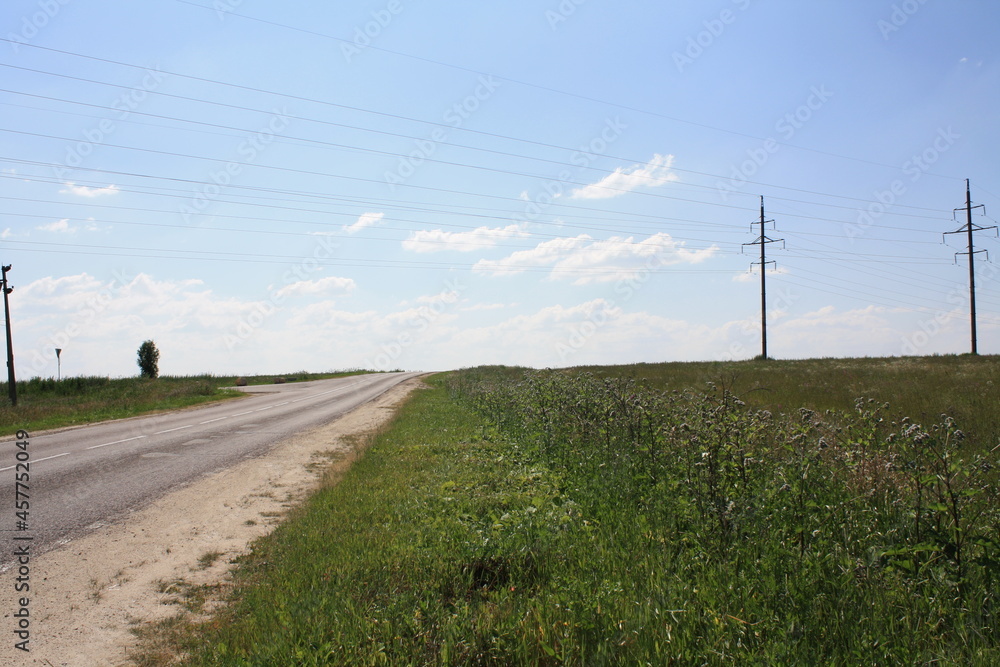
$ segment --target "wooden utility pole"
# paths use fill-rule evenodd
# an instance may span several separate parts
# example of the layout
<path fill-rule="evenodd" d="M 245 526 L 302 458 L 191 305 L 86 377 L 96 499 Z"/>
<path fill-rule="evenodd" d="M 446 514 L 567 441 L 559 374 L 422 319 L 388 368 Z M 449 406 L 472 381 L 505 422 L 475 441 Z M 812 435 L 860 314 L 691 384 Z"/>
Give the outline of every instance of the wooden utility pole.
<path fill-rule="evenodd" d="M 17 406 L 17 400 L 16 383 L 14 365 L 10 317 L 9 300 L 9 295 L 14 289 L 8 285 L 7 274 L 11 269 L 13 265 L 3 265 L 0 269 L 2 269 L 2 280 L 0 280 L 0 287 L 2 287 L 4 300 L 7 350 L 7 357 L 9 396 L 12 406 Z"/>
<path fill-rule="evenodd" d="M 751 230 L 755 224 L 760 224 L 760 236 L 753 242 L 742 244 L 743 246 L 754 245 L 760 245 L 760 261 L 752 263 L 751 266 L 760 265 L 761 271 L 761 359 L 768 360 L 767 343 L 766 265 L 776 263 L 766 260 L 766 247 L 768 243 L 784 242 L 784 239 L 771 239 L 765 235 L 765 224 L 775 222 L 771 220 L 766 220 L 764 209 L 764 199 L 761 195 L 760 218 L 758 222 L 751 223 Z"/>
<path fill-rule="evenodd" d="M 977 253 L 987 252 L 983 250 L 975 251 L 974 246 L 974 232 L 992 229 L 996 230 L 997 226 L 984 227 L 974 224 L 972 220 L 972 212 L 974 208 L 983 208 L 985 213 L 984 205 L 972 206 L 970 181 L 966 179 L 967 193 L 965 208 L 954 208 L 955 212 L 965 211 L 967 221 L 965 225 L 957 230 L 945 233 L 945 235 L 963 233 L 967 235 L 967 251 L 963 253 L 956 253 L 956 257 L 960 255 L 969 255 L 970 320 L 971 355 L 978 355 L 975 277 L 974 258 Z"/>

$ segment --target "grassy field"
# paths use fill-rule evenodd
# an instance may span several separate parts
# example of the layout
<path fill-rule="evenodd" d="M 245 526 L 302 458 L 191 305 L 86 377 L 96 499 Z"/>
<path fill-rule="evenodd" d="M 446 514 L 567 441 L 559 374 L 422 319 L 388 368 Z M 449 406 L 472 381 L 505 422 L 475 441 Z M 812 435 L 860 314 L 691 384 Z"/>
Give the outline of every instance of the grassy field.
<path fill-rule="evenodd" d="M 857 398 L 872 398 L 881 403 L 889 403 L 891 412 L 921 421 L 932 421 L 945 413 L 957 420 L 975 441 L 995 447 L 1000 440 L 1000 420 L 996 415 L 1000 400 L 1000 356 L 960 356 L 922 357 L 748 361 L 644 364 L 570 369 L 570 373 L 591 373 L 598 377 L 630 377 L 654 389 L 706 389 L 709 382 L 729 390 L 753 408 L 793 412 L 803 407 L 822 412 L 829 409 L 851 410 Z"/>
<path fill-rule="evenodd" d="M 172 636 L 194 665 L 293 664 L 297 665 L 926 664 L 990 665 L 999 663 L 1000 515 L 995 441 L 943 412 L 971 415 L 995 434 L 995 359 L 952 358 L 916 361 L 873 360 L 641 366 L 544 372 L 498 367 L 472 369 L 431 377 L 432 389 L 419 391 L 339 483 L 330 482 L 239 563 L 232 603 L 220 616 Z M 794 387 L 809 385 L 799 400 Z"/>
<path fill-rule="evenodd" d="M 234 386 L 237 377 L 204 375 L 181 377 L 162 376 L 155 379 L 138 378 L 74 377 L 61 380 L 35 378 L 17 383 L 18 405 L 13 408 L 7 400 L 9 384 L 0 382 L 0 436 L 12 434 L 21 428 L 28 432 L 130 417 L 155 411 L 176 409 L 209 402 L 243 397 L 244 393 L 227 389 Z M 301 372 L 283 376 L 249 376 L 245 378 L 250 385 L 272 383 L 280 377 L 289 382 L 340 377 L 366 371 L 346 371 L 322 374 Z"/>

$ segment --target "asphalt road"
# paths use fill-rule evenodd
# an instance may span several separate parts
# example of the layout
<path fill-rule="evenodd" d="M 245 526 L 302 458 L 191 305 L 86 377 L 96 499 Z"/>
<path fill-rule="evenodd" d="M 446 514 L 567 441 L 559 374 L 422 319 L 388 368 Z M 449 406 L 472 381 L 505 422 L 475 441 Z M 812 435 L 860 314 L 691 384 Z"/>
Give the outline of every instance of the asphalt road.
<path fill-rule="evenodd" d="M 15 561 L 15 549 L 28 543 L 22 538 L 30 537 L 30 551 L 34 557 L 88 532 L 117 521 L 171 491 L 242 461 L 262 454 L 287 437 L 327 423 L 419 373 L 395 373 L 357 376 L 301 383 L 247 387 L 250 397 L 197 408 L 40 434 L 30 434 L 28 481 L 19 489 L 28 496 L 27 530 L 19 530 L 16 503 L 17 474 L 25 472 L 16 459 L 19 449 L 13 439 L 0 443 L 0 533 L 3 537 L 0 570 L 7 570 Z"/>

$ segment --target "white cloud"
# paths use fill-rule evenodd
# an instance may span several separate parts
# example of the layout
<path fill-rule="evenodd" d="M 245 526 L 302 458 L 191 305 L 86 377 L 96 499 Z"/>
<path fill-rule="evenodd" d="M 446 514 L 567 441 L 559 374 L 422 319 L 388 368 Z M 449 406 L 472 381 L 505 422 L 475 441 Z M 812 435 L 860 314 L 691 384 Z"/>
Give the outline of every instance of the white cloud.
<path fill-rule="evenodd" d="M 50 232 L 68 234 L 74 234 L 81 230 L 91 232 L 101 231 L 102 228 L 94 222 L 92 218 L 83 223 L 82 225 L 74 224 L 67 218 L 50 223 L 38 226 L 36 229 Z M 6 238 L 6 236 L 0 236 L 0 238 Z"/>
<path fill-rule="evenodd" d="M 632 191 L 641 186 L 657 187 L 671 181 L 677 181 L 677 176 L 669 170 L 674 160 L 674 155 L 654 154 L 652 160 L 646 165 L 634 165 L 629 168 L 618 168 L 612 173 L 596 183 L 573 190 L 570 196 L 575 199 L 602 199 L 618 197 Z"/>
<path fill-rule="evenodd" d="M 416 302 L 423 304 L 436 304 L 440 303 L 453 304 L 459 299 L 460 293 L 455 290 L 444 290 L 444 291 L 431 295 L 422 295 L 416 298 Z"/>
<path fill-rule="evenodd" d="M 493 246 L 499 241 L 510 238 L 521 238 L 529 236 L 520 225 L 514 224 L 501 228 L 481 227 L 471 231 L 463 232 L 451 232 L 438 229 L 434 230 L 420 230 L 412 233 L 410 237 L 403 242 L 403 248 L 413 252 L 423 253 L 449 250 L 465 252 Z"/>
<path fill-rule="evenodd" d="M 94 198 L 106 195 L 113 195 L 119 193 L 119 187 L 113 184 L 102 188 L 94 188 L 86 186 L 78 186 L 71 182 L 67 182 L 64 189 L 60 190 L 60 194 L 70 194 L 90 198 Z"/>
<path fill-rule="evenodd" d="M 378 212 L 366 212 L 360 216 L 356 222 L 348 226 L 344 226 L 344 229 L 347 233 L 352 234 L 367 228 L 378 224 L 384 217 L 384 213 Z"/>
<path fill-rule="evenodd" d="M 348 278 L 331 276 L 317 280 L 306 280 L 292 283 L 276 291 L 277 296 L 283 298 L 287 297 L 338 294 L 348 294 L 356 288 L 355 280 Z"/>
<path fill-rule="evenodd" d="M 476 303 L 478 304 L 473 304 L 467 307 L 461 308 L 465 312 L 474 312 L 496 310 L 507 308 L 509 305 L 502 303 Z M 511 304 L 512 307 L 517 304 Z"/>
<path fill-rule="evenodd" d="M 494 275 L 510 275 L 534 268 L 551 267 L 550 278 L 555 279 L 567 279 L 578 285 L 601 282 L 612 282 L 636 277 L 666 266 L 684 263 L 697 264 L 714 256 L 718 249 L 715 245 L 701 250 L 687 250 L 667 233 L 659 233 L 637 243 L 631 238 L 614 237 L 606 240 L 596 240 L 585 234 L 570 238 L 562 238 L 543 242 L 531 250 L 518 251 L 501 260 L 480 260 L 474 265 L 473 270 Z"/>
<path fill-rule="evenodd" d="M 456 320 L 456 305 L 460 299 L 460 292 L 452 290 L 445 290 L 437 294 L 420 296 L 416 300 L 417 305 L 385 315 L 381 320 L 378 335 L 382 337 L 395 336 L 410 329 L 410 333 L 422 332 L 432 326 L 439 327 L 446 322 Z"/>
<path fill-rule="evenodd" d="M 389 359 L 390 367 L 437 370 L 489 363 L 530 365 L 535 367 L 754 357 L 760 350 L 759 316 L 750 301 L 740 319 L 703 324 L 700 314 L 677 312 L 676 305 L 652 305 L 649 311 L 605 288 L 579 302 L 556 298 L 533 307 L 499 301 L 500 293 L 449 287 L 427 294 L 412 291 L 408 301 L 385 307 L 365 305 L 346 311 L 332 299 L 355 288 L 349 278 L 320 278 L 287 286 L 284 295 L 307 297 L 274 302 L 274 289 L 262 285 L 244 298 L 217 294 L 200 280 L 159 279 L 147 274 L 119 276 L 109 272 L 45 277 L 16 286 L 18 323 L 15 354 L 23 377 L 55 375 L 54 347 L 63 349 L 63 375 L 136 375 L 135 351 L 142 340 L 153 339 L 162 352 L 161 369 L 165 374 L 224 373 L 286 373 L 298 369 L 323 370 L 371 365 L 381 356 Z M 804 297 L 769 313 L 769 353 L 777 358 L 872 356 L 963 351 L 967 343 L 967 315 L 961 307 L 948 312 L 920 311 L 872 306 L 843 310 Z M 621 260 L 610 243 L 584 238 L 562 240 L 574 244 L 580 257 L 595 257 L 604 243 L 613 260 Z M 983 321 L 982 340 L 998 340 L 1000 326 Z"/>
<path fill-rule="evenodd" d="M 61 220 L 47 224 L 38 226 L 37 229 L 44 231 L 47 231 L 59 233 L 72 233 L 76 231 L 75 228 L 71 228 L 69 221 L 69 219 L 61 219 Z"/>
<path fill-rule="evenodd" d="M 624 363 L 672 359 L 678 354 L 685 354 L 684 344 L 689 341 L 700 343 L 707 339 L 704 328 L 642 311 L 630 312 L 606 299 L 598 298 L 574 305 L 558 304 L 544 307 L 534 312 L 520 314 L 493 325 L 455 330 L 449 340 L 448 352 L 454 359 L 452 366 L 498 363 L 544 367 L 577 365 L 587 363 Z"/>

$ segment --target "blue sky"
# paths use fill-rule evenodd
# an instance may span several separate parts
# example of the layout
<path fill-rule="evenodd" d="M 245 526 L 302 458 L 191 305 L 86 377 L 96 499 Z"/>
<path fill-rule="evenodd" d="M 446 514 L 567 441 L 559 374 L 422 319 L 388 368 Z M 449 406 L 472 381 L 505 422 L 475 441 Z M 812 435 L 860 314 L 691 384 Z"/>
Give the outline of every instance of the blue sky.
<path fill-rule="evenodd" d="M 54 348 L 63 348 L 63 374 L 135 374 L 135 351 L 145 338 L 157 341 L 163 373 L 269 373 L 361 367 L 436 370 L 488 363 L 537 366 L 751 358 L 760 351 L 759 273 L 752 273 L 761 195 L 766 205 L 769 261 L 768 352 L 778 358 L 962 353 L 969 349 L 968 274 L 964 235 L 941 236 L 966 222 L 953 217 L 970 178 L 978 225 L 990 227 L 999 208 L 1000 77 L 995 36 L 1000 6 L 988 1 L 758 1 L 612 3 L 589 0 L 453 3 L 398 0 L 350 3 L 177 0 L 8 1 L 1 28 L 0 259 L 9 265 L 18 376 L 56 375 Z M 1000 270 L 977 254 L 980 353 L 1000 353 Z M 991 230 L 977 234 L 975 247 L 1000 258 L 997 238 Z"/>

